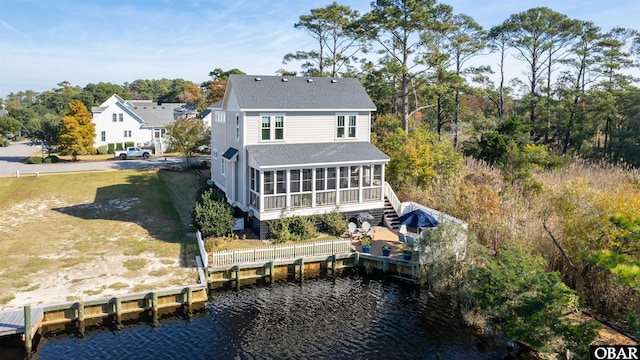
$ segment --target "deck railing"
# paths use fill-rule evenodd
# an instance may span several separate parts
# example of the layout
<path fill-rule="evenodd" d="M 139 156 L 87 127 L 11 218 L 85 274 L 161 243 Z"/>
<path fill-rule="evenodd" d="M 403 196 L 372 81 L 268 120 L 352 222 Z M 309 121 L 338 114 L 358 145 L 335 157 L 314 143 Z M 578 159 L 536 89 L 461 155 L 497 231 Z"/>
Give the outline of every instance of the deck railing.
<path fill-rule="evenodd" d="M 350 252 L 350 239 L 339 239 L 335 240 L 320 241 L 290 245 L 276 245 L 264 247 L 245 249 L 239 249 L 214 252 L 211 258 L 211 266 L 247 263 L 304 257 L 308 256 L 327 255 Z"/>
<path fill-rule="evenodd" d="M 396 195 L 390 184 L 386 181 L 384 184 L 384 194 L 387 198 L 398 216 L 402 215 L 402 204 Z"/>

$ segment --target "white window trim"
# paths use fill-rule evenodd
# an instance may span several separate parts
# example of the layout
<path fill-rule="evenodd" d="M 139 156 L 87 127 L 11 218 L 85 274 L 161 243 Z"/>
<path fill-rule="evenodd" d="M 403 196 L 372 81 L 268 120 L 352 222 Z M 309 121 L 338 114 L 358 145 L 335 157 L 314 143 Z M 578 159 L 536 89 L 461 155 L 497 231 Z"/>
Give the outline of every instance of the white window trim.
<path fill-rule="evenodd" d="M 259 133 L 258 138 L 259 142 L 284 142 L 286 139 L 286 133 L 287 121 L 285 113 L 265 113 L 263 114 L 259 114 L 259 120 L 260 118 L 259 127 Z M 283 139 L 275 139 L 275 118 L 280 115 L 283 119 Z M 270 136 L 268 140 L 262 139 L 262 119 L 264 116 L 268 116 L 270 120 Z"/>
<path fill-rule="evenodd" d="M 224 158 L 222 158 L 221 167 L 221 174 L 223 177 L 227 177 L 226 176 L 227 160 Z"/>
<path fill-rule="evenodd" d="M 357 113 L 336 113 L 334 123 L 334 136 L 335 140 L 353 140 L 358 139 L 358 121 L 359 121 Z M 338 137 L 338 116 L 345 116 L 345 126 L 344 124 L 345 133 L 344 131 L 345 137 Z M 349 116 L 355 116 L 356 123 L 355 124 L 355 137 L 348 137 L 349 131 Z"/>
<path fill-rule="evenodd" d="M 213 159 L 217 159 L 218 157 L 218 150 L 216 148 L 212 148 L 212 155 Z"/>

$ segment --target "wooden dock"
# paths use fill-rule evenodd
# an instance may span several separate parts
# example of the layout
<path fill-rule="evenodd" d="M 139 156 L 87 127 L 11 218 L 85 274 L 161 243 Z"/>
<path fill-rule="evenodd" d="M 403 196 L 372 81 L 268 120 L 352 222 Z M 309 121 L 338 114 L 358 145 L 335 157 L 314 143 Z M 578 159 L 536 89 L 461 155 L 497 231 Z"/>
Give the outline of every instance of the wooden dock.
<path fill-rule="evenodd" d="M 17 309 L 0 312 L 0 336 L 14 335 L 19 334 L 25 334 L 26 327 L 25 324 L 25 317 L 26 311 L 23 309 Z M 28 306 L 24 308 L 29 308 L 29 315 L 26 316 L 30 319 L 30 328 L 35 329 L 39 328 L 44 316 L 43 308 L 41 307 L 32 308 Z M 29 335 L 33 338 L 35 331 Z"/>

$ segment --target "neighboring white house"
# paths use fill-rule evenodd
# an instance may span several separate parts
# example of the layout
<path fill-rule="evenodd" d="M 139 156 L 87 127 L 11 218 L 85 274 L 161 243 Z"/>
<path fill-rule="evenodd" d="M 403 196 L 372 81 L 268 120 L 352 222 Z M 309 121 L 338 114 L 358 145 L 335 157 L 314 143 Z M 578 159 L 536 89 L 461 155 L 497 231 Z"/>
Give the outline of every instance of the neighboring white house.
<path fill-rule="evenodd" d="M 161 104 L 148 100 L 125 100 L 115 94 L 99 106 L 92 107 L 93 119 L 96 129 L 96 137 L 94 143 L 95 148 L 103 145 L 133 143 L 138 146 L 147 146 L 153 148 L 156 153 L 162 153 L 166 149 L 167 144 L 164 138 L 166 125 L 181 117 L 195 117 L 196 113 L 194 106 L 182 103 L 167 103 Z"/>
<path fill-rule="evenodd" d="M 382 219 L 384 204 L 385 165 L 390 158 L 370 143 L 371 113 L 375 106 L 357 79 L 334 78 L 230 75 L 223 100 L 211 107 L 211 180 L 224 191 L 228 202 L 245 212 L 250 227 L 263 239 L 268 235 L 268 221 L 280 217 L 283 209 L 297 215 L 321 214 L 337 209 L 350 217 L 365 212 L 372 214 L 377 222 Z"/>

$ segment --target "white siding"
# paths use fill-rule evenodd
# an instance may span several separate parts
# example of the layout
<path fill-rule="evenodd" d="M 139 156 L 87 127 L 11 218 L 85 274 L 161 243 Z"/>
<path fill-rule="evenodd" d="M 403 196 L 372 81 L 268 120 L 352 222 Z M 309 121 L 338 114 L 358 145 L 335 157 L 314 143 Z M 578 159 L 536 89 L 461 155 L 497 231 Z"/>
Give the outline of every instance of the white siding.
<path fill-rule="evenodd" d="M 92 120 L 96 126 L 95 128 L 96 134 L 94 145 L 96 147 L 113 143 L 119 143 L 132 142 L 138 145 L 142 145 L 152 140 L 152 131 L 148 129 L 140 129 L 141 123 L 127 112 L 117 105 L 111 105 Z M 103 130 L 106 134 L 106 141 L 101 141 L 101 134 Z M 131 137 L 125 137 L 124 131 L 131 131 Z M 113 114 L 116 114 L 117 121 L 113 123 Z M 124 119 L 121 123 L 119 120 L 120 113 Z"/>
<path fill-rule="evenodd" d="M 211 143 L 212 149 L 217 149 L 217 158 L 214 158 L 212 153 L 211 166 L 211 179 L 223 190 L 226 188 L 226 178 L 221 175 L 222 155 L 226 149 L 227 144 L 226 139 L 226 123 L 216 121 L 216 113 L 215 109 L 212 113 L 211 130 Z"/>
<path fill-rule="evenodd" d="M 297 143 L 316 143 L 340 141 L 370 141 L 370 115 L 367 113 L 357 113 L 357 126 L 355 139 L 336 139 L 336 121 L 338 112 L 316 112 L 312 113 L 296 112 L 248 112 L 244 122 L 245 140 L 245 145 L 266 144 L 270 142 L 260 142 L 261 126 L 261 115 L 265 114 L 285 114 L 285 139 L 284 143 L 290 144 Z M 340 114 L 344 114 L 348 112 L 340 112 Z"/>

